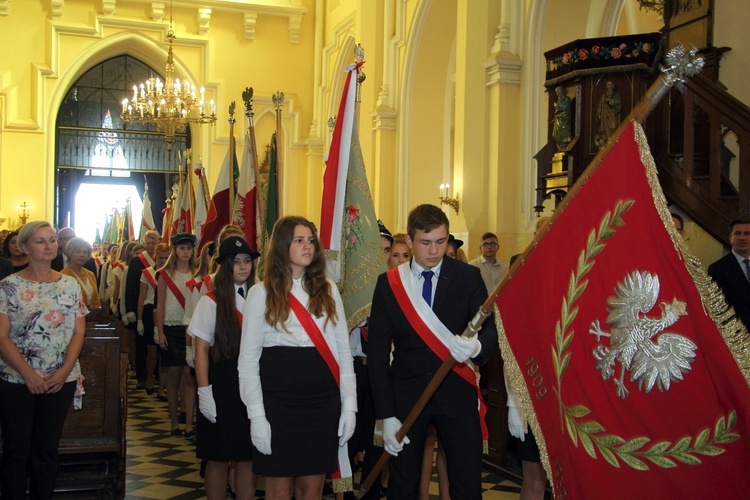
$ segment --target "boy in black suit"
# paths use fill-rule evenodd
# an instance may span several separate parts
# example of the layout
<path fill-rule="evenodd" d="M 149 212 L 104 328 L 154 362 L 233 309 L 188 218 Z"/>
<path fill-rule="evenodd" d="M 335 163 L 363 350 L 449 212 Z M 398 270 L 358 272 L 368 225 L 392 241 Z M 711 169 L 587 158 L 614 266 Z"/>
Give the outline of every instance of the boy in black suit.
<path fill-rule="evenodd" d="M 481 498 L 482 418 L 480 414 L 475 372 L 469 361 L 478 364 L 485 362 L 498 348 L 497 333 L 493 319 L 486 321 L 476 337 L 464 340 L 460 335 L 487 297 L 487 292 L 478 269 L 453 259 L 444 258 L 449 237 L 449 221 L 441 209 L 432 205 L 419 205 L 409 214 L 407 225 L 407 242 L 413 253 L 413 259 L 379 276 L 374 293 L 370 318 L 368 366 L 377 417 L 383 419 L 385 449 L 393 455 L 387 498 L 417 498 L 425 437 L 429 423 L 434 425 L 447 456 L 450 497 L 455 500 Z M 395 435 L 401 424 L 449 352 L 459 362 L 442 383 L 403 441 L 397 442 Z M 394 346 L 392 364 L 390 360 L 392 341 Z"/>
<path fill-rule="evenodd" d="M 708 273 L 723 292 L 729 305 L 733 307 L 740 321 L 750 330 L 750 218 L 745 217 L 733 220 L 730 224 L 730 236 L 731 252 L 725 256 L 711 264 L 708 269 Z"/>

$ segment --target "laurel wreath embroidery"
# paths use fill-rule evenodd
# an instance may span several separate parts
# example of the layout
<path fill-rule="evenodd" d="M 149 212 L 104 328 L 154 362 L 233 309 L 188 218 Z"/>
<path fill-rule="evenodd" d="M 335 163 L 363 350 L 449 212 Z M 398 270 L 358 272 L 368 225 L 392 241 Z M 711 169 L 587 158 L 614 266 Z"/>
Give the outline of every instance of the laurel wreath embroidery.
<path fill-rule="evenodd" d="M 735 410 L 717 420 L 711 440 L 711 429 L 705 428 L 693 436 L 686 436 L 674 443 L 670 441 L 660 441 L 645 449 L 652 440 L 647 437 L 623 438 L 613 434 L 607 434 L 605 428 L 596 420 L 578 421 L 592 412 L 583 405 L 566 406 L 562 400 L 562 378 L 568 366 L 571 355 L 570 348 L 575 332 L 569 329 L 578 312 L 578 308 L 575 304 L 587 287 L 588 280 L 584 279 L 594 266 L 596 256 L 602 252 L 606 245 L 604 241 L 614 236 L 617 229 L 625 224 L 621 216 L 630 209 L 634 202 L 619 200 L 612 212 L 607 212 L 601 222 L 598 229 L 590 231 L 585 249 L 579 254 L 576 271 L 571 274 L 567 294 L 563 299 L 560 319 L 555 326 L 555 344 L 552 348 L 552 358 L 557 384 L 554 388 L 560 407 L 561 421 L 564 420 L 567 431 L 576 447 L 580 441 L 588 455 L 596 460 L 598 451 L 605 460 L 614 467 L 620 467 L 619 459 L 627 465 L 637 470 L 650 470 L 645 459 L 663 468 L 675 467 L 679 462 L 690 465 L 700 464 L 701 460 L 695 455 L 716 456 L 727 451 L 719 445 L 732 443 L 741 437 L 732 431 L 736 423 Z"/>

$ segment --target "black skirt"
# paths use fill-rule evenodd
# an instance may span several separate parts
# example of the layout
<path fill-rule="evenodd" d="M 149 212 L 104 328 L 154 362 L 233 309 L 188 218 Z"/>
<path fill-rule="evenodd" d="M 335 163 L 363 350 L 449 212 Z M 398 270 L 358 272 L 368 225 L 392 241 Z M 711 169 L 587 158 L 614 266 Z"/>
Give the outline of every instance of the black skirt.
<path fill-rule="evenodd" d="M 252 460 L 253 454 L 253 448 L 250 433 L 250 422 L 247 415 L 247 409 L 240 396 L 237 366 L 237 357 L 231 360 L 221 359 L 217 362 L 213 362 L 213 348 L 209 352 L 209 371 L 208 375 L 217 409 L 216 423 L 210 423 L 199 410 L 197 417 L 197 443 L 196 454 L 198 458 L 215 461 L 245 461 Z"/>
<path fill-rule="evenodd" d="M 187 366 L 186 359 L 186 341 L 185 337 L 186 329 L 185 325 L 170 326 L 165 324 L 163 328 L 167 341 L 167 350 L 161 350 L 160 362 L 162 367 L 174 367 Z"/>
<path fill-rule="evenodd" d="M 328 367 L 316 348 L 271 347 L 263 349 L 260 361 L 260 374 L 265 411 L 271 428 L 271 455 L 264 455 L 256 450 L 253 456 L 253 468 L 255 473 L 273 477 L 292 477 L 332 473 L 337 469 L 338 438 L 337 431 L 341 409 L 340 392 Z"/>
<path fill-rule="evenodd" d="M 147 345 L 157 345 L 157 343 L 154 339 L 154 310 L 155 308 L 153 304 L 146 304 L 143 308 L 143 315 L 142 319 L 144 328 L 144 333 L 143 337 L 144 341 Z"/>

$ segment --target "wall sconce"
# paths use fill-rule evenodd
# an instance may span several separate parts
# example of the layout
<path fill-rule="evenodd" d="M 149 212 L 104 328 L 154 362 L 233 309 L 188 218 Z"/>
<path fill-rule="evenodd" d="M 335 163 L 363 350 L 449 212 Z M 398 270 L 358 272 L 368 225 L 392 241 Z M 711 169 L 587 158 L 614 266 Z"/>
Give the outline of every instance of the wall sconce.
<path fill-rule="evenodd" d="M 21 224 L 25 224 L 28 220 L 30 213 L 30 205 L 28 205 L 25 201 L 20 205 L 18 205 L 18 214 L 20 221 L 21 219 Z"/>
<path fill-rule="evenodd" d="M 459 211 L 459 198 L 457 193 L 455 198 L 450 198 L 450 184 L 446 183 L 444 184 L 440 184 L 439 188 L 440 190 L 440 197 L 439 197 L 441 204 L 445 204 L 453 208 L 457 215 Z"/>

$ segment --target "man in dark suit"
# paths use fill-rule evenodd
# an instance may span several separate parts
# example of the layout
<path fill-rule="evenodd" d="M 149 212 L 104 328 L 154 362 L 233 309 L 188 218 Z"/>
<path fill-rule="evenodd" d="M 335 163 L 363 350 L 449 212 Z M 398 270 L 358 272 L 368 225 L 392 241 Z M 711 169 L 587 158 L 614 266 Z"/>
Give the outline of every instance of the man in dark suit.
<path fill-rule="evenodd" d="M 159 240 L 159 233 L 153 230 L 149 230 L 144 234 L 143 243 L 146 250 L 139 255 L 130 259 L 125 280 L 125 298 L 126 314 L 122 321 L 129 330 L 136 330 L 138 334 L 135 338 L 136 342 L 136 364 L 135 368 L 137 381 L 137 388 L 142 389 L 146 387 L 147 371 L 146 362 L 148 346 L 144 337 L 143 318 L 137 318 L 137 308 L 142 270 L 155 265 L 155 250 Z"/>
<path fill-rule="evenodd" d="M 481 499 L 482 433 L 478 408 L 478 392 L 473 370 L 465 361 L 482 364 L 498 349 L 497 332 L 493 320 L 485 321 L 477 336 L 467 340 L 460 335 L 487 297 L 487 291 L 478 269 L 453 259 L 444 258 L 449 238 L 449 221 L 441 209 L 432 205 L 419 205 L 409 214 L 407 225 L 407 242 L 413 253 L 412 260 L 379 276 L 374 293 L 370 318 L 368 365 L 377 418 L 383 419 L 385 449 L 392 454 L 388 498 L 417 498 L 425 437 L 429 423 L 434 425 L 446 454 L 451 499 Z M 402 442 L 396 440 L 395 433 L 449 352 L 458 362 L 455 369 L 448 374 Z M 392 341 L 394 346 L 392 364 L 390 360 Z"/>
<path fill-rule="evenodd" d="M 731 252 L 725 256 L 711 264 L 708 269 L 708 273 L 723 292 L 729 305 L 733 307 L 740 321 L 750 330 L 750 218 L 744 217 L 731 221 L 730 226 L 730 238 Z"/>

